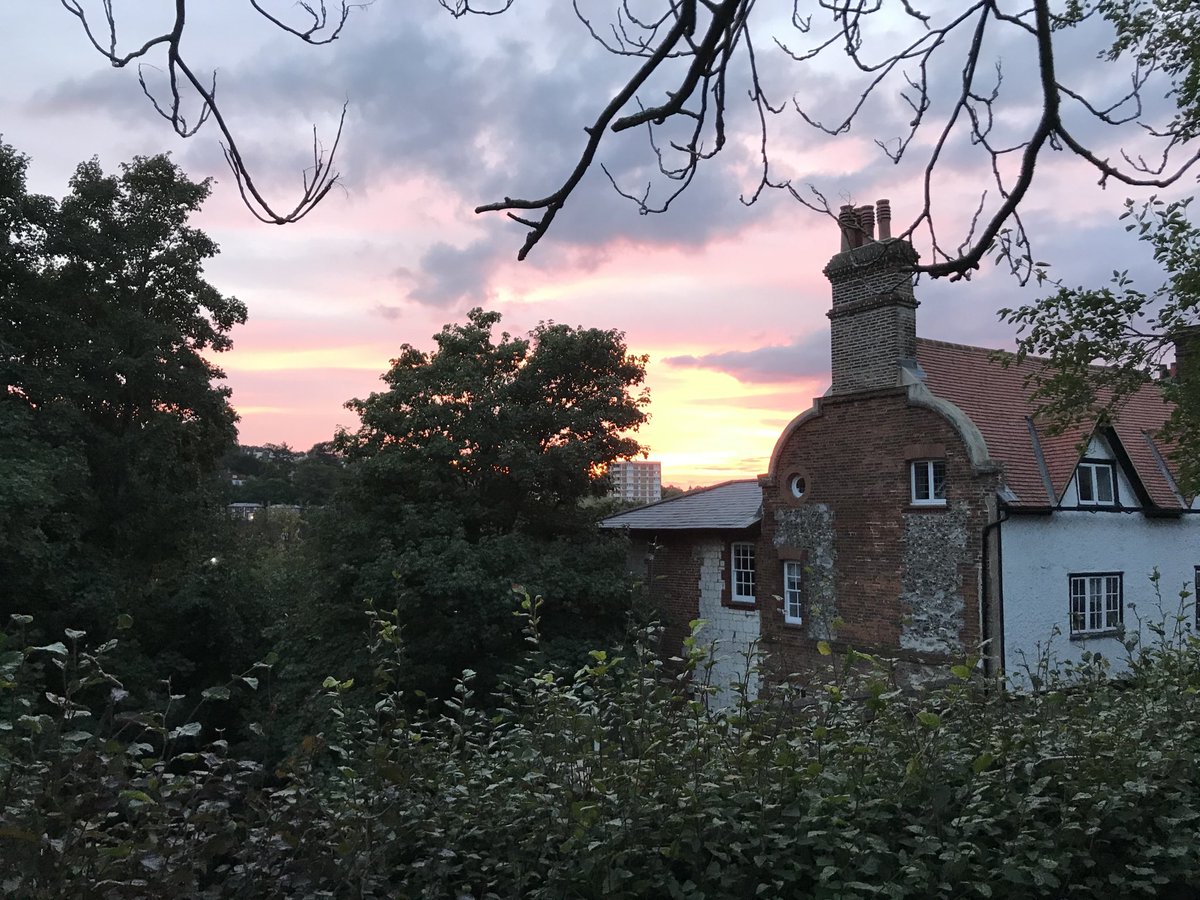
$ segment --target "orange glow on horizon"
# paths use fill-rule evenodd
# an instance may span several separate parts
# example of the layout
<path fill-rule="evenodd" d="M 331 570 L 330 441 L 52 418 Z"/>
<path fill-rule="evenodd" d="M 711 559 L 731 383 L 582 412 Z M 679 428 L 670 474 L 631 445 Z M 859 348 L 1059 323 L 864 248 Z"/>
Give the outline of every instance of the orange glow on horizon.
<path fill-rule="evenodd" d="M 635 436 L 649 448 L 649 459 L 662 462 L 662 483 L 683 487 L 706 486 L 729 480 L 751 478 L 766 472 L 777 439 L 787 423 L 810 406 L 813 398 L 823 393 L 825 385 L 810 380 L 747 384 L 721 372 L 651 363 L 647 381 L 651 390 L 650 420 Z"/>
<path fill-rule="evenodd" d="M 388 351 L 369 345 L 320 348 L 233 350 L 215 360 L 226 372 L 261 372 L 294 370 L 335 369 L 362 370 L 380 373 L 388 369 Z"/>

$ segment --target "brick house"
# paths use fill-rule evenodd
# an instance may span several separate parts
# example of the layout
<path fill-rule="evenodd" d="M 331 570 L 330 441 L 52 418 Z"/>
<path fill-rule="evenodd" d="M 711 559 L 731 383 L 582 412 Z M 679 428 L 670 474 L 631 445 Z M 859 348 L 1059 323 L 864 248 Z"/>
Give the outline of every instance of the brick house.
<path fill-rule="evenodd" d="M 1123 636 L 1160 616 L 1150 572 L 1159 570 L 1168 614 L 1179 607 L 1179 588 L 1194 590 L 1200 570 L 1200 522 L 1194 502 L 1180 494 L 1166 450 L 1155 437 L 1170 412 L 1155 385 L 1146 386 L 1124 406 L 1118 421 L 1055 436 L 1037 418 L 1025 384 L 1035 359 L 1003 367 L 990 350 L 918 338 L 910 267 L 918 258 L 909 244 L 890 238 L 888 202 L 879 201 L 880 238 L 874 236 L 875 207 L 842 209 L 842 249 L 823 270 L 831 283 L 832 387 L 785 428 L 771 453 L 768 471 L 754 480 L 731 482 L 610 517 L 602 524 L 629 531 L 633 566 L 645 566 L 649 588 L 664 610 L 670 641 L 678 642 L 691 618 L 707 619 L 709 636 L 721 642 L 721 677 L 733 677 L 746 648 L 757 640 L 770 668 L 788 672 L 816 667 L 818 640 L 884 653 L 919 671 L 979 652 L 987 671 L 1016 677 L 1049 646 L 1056 659 L 1080 660 L 1085 650 L 1120 662 Z"/>

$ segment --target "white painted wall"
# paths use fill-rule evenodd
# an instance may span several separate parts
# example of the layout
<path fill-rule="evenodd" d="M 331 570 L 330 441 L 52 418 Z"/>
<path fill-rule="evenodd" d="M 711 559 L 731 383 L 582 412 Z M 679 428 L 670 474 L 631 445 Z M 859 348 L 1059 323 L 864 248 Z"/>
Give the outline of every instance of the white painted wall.
<path fill-rule="evenodd" d="M 1137 511 L 1061 509 L 1048 516 L 1014 516 L 1001 526 L 1005 669 L 1010 676 L 1022 675 L 1022 652 L 1031 665 L 1048 641 L 1055 659 L 1081 661 L 1082 652 L 1102 653 L 1118 669 L 1126 654 L 1120 640 L 1113 637 L 1069 638 L 1069 575 L 1093 572 L 1122 572 L 1125 605 L 1124 620 L 1127 634 L 1138 629 L 1138 618 L 1155 621 L 1179 613 L 1181 588 L 1194 591 L 1195 566 L 1200 565 L 1200 515 L 1186 514 L 1178 518 L 1148 519 Z M 1163 611 L 1149 576 L 1158 567 Z M 1188 598 L 1186 612 L 1194 623 L 1194 598 Z M 1142 640 L 1149 641 L 1153 636 L 1143 627 Z M 1122 499 L 1133 496 L 1121 485 Z"/>
<path fill-rule="evenodd" d="M 723 541 L 715 539 L 698 543 L 694 551 L 700 564 L 699 589 L 699 617 L 706 622 L 699 639 L 716 645 L 714 666 L 711 672 L 711 683 L 720 689 L 712 699 L 716 708 L 728 707 L 733 704 L 734 694 L 729 688 L 735 681 L 746 680 L 748 654 L 756 651 L 760 633 L 758 610 L 753 608 L 743 610 L 722 605 L 721 596 L 730 574 L 722 563 Z M 751 671 L 748 687 L 749 695 L 755 698 L 758 688 L 758 676 Z"/>

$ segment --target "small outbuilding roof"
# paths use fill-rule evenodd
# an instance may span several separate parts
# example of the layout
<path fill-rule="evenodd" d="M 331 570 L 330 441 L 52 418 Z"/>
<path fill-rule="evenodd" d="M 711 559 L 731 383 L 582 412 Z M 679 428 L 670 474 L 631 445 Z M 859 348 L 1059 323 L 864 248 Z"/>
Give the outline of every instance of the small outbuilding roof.
<path fill-rule="evenodd" d="M 725 482 L 711 487 L 694 490 L 673 498 L 613 515 L 601 521 L 600 526 L 606 528 L 627 528 L 633 530 L 705 530 L 745 529 L 759 522 L 762 515 L 762 490 L 756 478 Z"/>

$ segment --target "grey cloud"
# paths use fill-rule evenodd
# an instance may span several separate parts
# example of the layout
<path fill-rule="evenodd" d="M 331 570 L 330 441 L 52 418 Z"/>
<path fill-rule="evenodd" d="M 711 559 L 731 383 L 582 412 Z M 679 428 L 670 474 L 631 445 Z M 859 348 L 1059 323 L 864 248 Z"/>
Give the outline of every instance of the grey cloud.
<path fill-rule="evenodd" d="M 227 81 L 239 90 L 252 90 L 250 101 L 264 118 L 296 117 L 297 97 L 307 97 L 307 106 L 337 106 L 348 95 L 352 106 L 343 148 L 343 167 L 356 184 L 369 184 L 373 179 L 422 174 L 437 177 L 467 207 L 511 196 L 536 198 L 555 190 L 572 169 L 585 142 L 583 127 L 595 118 L 604 96 L 599 86 L 623 81 L 636 61 L 612 56 L 587 41 L 578 27 L 557 65 L 548 71 L 530 63 L 541 48 L 537 32 L 482 50 L 458 39 L 438 22 L 401 25 L 394 16 L 371 22 L 370 31 L 349 34 L 330 53 L 293 53 L 259 61 L 234 73 Z M 598 165 L 590 171 L 559 215 L 546 243 L 592 246 L 630 235 L 657 244 L 699 244 L 740 227 L 748 218 L 730 185 L 737 147 L 730 146 L 724 156 L 704 166 L 679 211 L 643 226 L 635 205 L 617 196 Z M 608 137 L 600 159 L 623 188 L 638 194 L 647 181 L 655 181 L 657 197 L 663 184 L 643 129 Z M 521 230 L 492 215 L 492 228 L 506 235 L 507 256 L 512 257 L 524 237 Z M 534 257 L 546 255 L 541 245 Z"/>
<path fill-rule="evenodd" d="M 342 38 L 331 47 L 315 48 L 286 43 L 283 35 L 250 61 L 222 68 L 220 85 L 245 152 L 273 197 L 293 195 L 296 170 L 308 164 L 305 123 L 315 119 L 328 123 L 348 97 L 352 104 L 339 162 L 351 189 L 368 189 L 372 181 L 415 176 L 437 178 L 464 208 L 510 196 L 536 197 L 555 189 L 573 166 L 607 87 L 620 83 L 638 60 L 611 56 L 587 37 L 564 4 L 551 4 L 538 22 L 530 11 L 466 25 L 454 22 L 431 4 L 427 16 L 407 4 L 375 5 L 353 18 Z M 533 266 L 548 267 L 602 253 L 605 245 L 618 238 L 653 246 L 701 247 L 714 238 L 736 232 L 767 212 L 743 207 L 737 197 L 754 151 L 731 140 L 720 157 L 705 164 L 691 187 L 666 216 L 638 217 L 635 206 L 615 194 L 599 167 L 589 172 L 529 261 Z M 411 299 L 440 306 L 479 301 L 490 273 L 497 262 L 511 260 L 524 239 L 524 229 L 496 214 L 486 217 L 487 237 L 455 247 L 443 242 L 430 247 L 411 273 Z M 776 103 L 802 84 L 819 117 L 831 122 L 858 94 L 850 79 L 802 68 L 762 40 L 758 60 Z M 132 78 L 99 71 L 93 78 L 62 83 L 41 93 L 48 109 L 72 103 L 161 130 Z M 662 188 L 643 129 L 609 137 L 601 158 L 622 187 L 638 193 L 649 179 Z M 868 170 L 832 181 L 824 171 L 797 173 L 797 179 L 816 182 L 835 203 L 837 188 L 851 187 L 862 200 L 889 194 L 870 183 L 880 179 L 913 178 L 912 170 L 884 166 L 882 156 Z M 893 95 L 874 104 L 856 132 L 883 138 L 902 133 L 911 112 Z M 224 168 L 212 129 L 190 145 L 185 160 L 194 171 L 220 173 Z M 1005 90 L 1018 99 L 1035 74 L 1015 61 L 1028 52 L 1001 42 L 994 50 L 1007 59 Z M 731 84 L 729 133 L 753 124 L 752 109 Z M 953 88 L 963 58 L 950 47 L 930 78 Z M 977 149 L 948 147 L 943 162 L 951 172 L 980 166 Z M 824 147 L 826 138 L 799 125 L 794 111 L 782 114 L 804 148 Z M 1061 69 L 1073 78 L 1084 78 L 1096 61 L 1085 54 L 1065 54 Z M 835 143 L 826 157 L 830 173 L 840 167 Z"/>
<path fill-rule="evenodd" d="M 829 370 L 829 338 L 826 330 L 796 337 L 790 344 L 769 346 L 748 350 L 732 350 L 698 356 L 687 355 L 664 358 L 664 362 L 675 367 L 708 369 L 726 373 L 745 383 L 772 383 L 826 376 Z"/>
<path fill-rule="evenodd" d="M 372 312 L 387 320 L 392 321 L 401 319 L 404 315 L 404 311 L 402 307 L 380 303 L 373 307 Z"/>
<path fill-rule="evenodd" d="M 460 248 L 441 242 L 434 244 L 422 257 L 416 282 L 408 295 L 416 302 L 443 307 L 467 303 L 486 303 L 492 298 L 484 293 L 480 286 L 485 284 L 488 271 L 494 263 L 496 254 L 494 241 L 485 238 Z"/>

